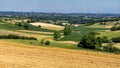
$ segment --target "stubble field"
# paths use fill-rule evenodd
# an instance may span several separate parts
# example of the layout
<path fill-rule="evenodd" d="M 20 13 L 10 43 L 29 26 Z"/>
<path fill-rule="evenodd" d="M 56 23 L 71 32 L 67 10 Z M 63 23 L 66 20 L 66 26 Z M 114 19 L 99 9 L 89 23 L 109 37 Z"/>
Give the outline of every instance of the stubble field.
<path fill-rule="evenodd" d="M 97 52 L 81 50 L 74 50 L 58 48 L 44 47 L 38 46 L 34 46 L 21 44 L 9 42 L 3 41 L 1 39 L 0 44 L 0 68 L 119 68 L 120 66 L 120 55 L 114 54 L 105 53 L 101 52 Z"/>

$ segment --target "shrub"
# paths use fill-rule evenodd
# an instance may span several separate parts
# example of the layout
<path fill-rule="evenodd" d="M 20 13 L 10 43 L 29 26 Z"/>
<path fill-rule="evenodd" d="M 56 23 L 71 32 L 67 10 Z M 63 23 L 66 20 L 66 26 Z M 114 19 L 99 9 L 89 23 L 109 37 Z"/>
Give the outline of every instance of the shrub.
<path fill-rule="evenodd" d="M 41 42 L 41 44 L 44 44 L 44 41 L 46 40 L 42 39 Z"/>
<path fill-rule="evenodd" d="M 113 46 L 113 42 L 111 41 L 110 41 L 107 46 L 103 46 L 103 50 L 109 52 L 113 52 L 117 54 L 120 54 L 120 49 L 118 48 Z"/>
<path fill-rule="evenodd" d="M 103 42 L 101 37 L 97 37 L 97 42 L 98 40 L 97 44 L 100 46 L 98 47 L 102 47 L 102 44 Z"/>
<path fill-rule="evenodd" d="M 54 33 L 54 37 L 52 37 L 56 40 L 58 40 L 61 36 L 60 32 L 59 31 L 55 31 Z"/>
<path fill-rule="evenodd" d="M 24 29 L 29 30 L 29 25 L 27 24 L 25 24 L 23 25 Z"/>
<path fill-rule="evenodd" d="M 20 39 L 33 40 L 37 40 L 37 38 L 31 37 L 20 36 L 11 34 L 7 35 L 2 35 L 1 34 L 0 39 Z"/>
<path fill-rule="evenodd" d="M 38 25 L 39 28 L 41 28 L 41 25 Z"/>
<path fill-rule="evenodd" d="M 109 41 L 108 45 L 104 46 L 103 45 L 103 50 L 109 52 L 113 52 L 113 42 L 111 41 Z"/>
<path fill-rule="evenodd" d="M 116 47 L 113 47 L 113 52 L 117 54 L 120 54 L 120 49 Z"/>
<path fill-rule="evenodd" d="M 120 41 L 120 37 L 117 37 L 110 39 L 114 42 L 119 43 Z"/>
<path fill-rule="evenodd" d="M 111 28 L 111 32 L 112 31 L 120 30 L 120 24 L 118 23 L 117 23 Z"/>
<path fill-rule="evenodd" d="M 17 26 L 22 27 L 22 23 L 20 21 L 19 23 L 18 21 Z"/>
<path fill-rule="evenodd" d="M 64 29 L 64 35 L 68 35 L 72 32 L 71 27 L 70 25 L 66 25 Z"/>
<path fill-rule="evenodd" d="M 108 43 L 110 41 L 107 36 L 103 36 L 102 41 L 102 43 Z"/>
<path fill-rule="evenodd" d="M 50 45 L 50 41 L 47 40 L 45 43 L 45 45 Z"/>

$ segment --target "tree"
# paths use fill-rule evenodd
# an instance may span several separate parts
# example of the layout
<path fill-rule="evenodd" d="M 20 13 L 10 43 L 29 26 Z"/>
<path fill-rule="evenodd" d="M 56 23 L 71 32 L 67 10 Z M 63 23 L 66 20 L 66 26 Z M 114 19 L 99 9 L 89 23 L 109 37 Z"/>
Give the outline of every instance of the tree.
<path fill-rule="evenodd" d="M 2 20 L 3 19 L 0 19 L 0 23 Z"/>
<path fill-rule="evenodd" d="M 25 24 L 23 25 L 24 29 L 29 30 L 29 25 L 27 24 Z"/>
<path fill-rule="evenodd" d="M 64 35 L 68 35 L 72 32 L 71 27 L 70 25 L 66 25 L 64 29 Z"/>
<path fill-rule="evenodd" d="M 22 23 L 20 22 L 19 22 L 16 24 L 20 27 L 22 27 Z"/>
<path fill-rule="evenodd" d="M 44 44 L 45 39 L 42 39 L 41 42 L 41 44 Z"/>
<path fill-rule="evenodd" d="M 91 32 L 86 35 L 84 35 L 78 45 L 78 47 L 80 47 L 92 49 L 96 49 L 96 46 L 98 49 L 98 45 L 100 47 L 102 43 L 101 40 L 101 38 L 96 38 L 94 33 L 92 32 Z"/>
<path fill-rule="evenodd" d="M 120 43 L 120 37 L 116 37 L 111 39 L 113 42 Z"/>
<path fill-rule="evenodd" d="M 48 41 L 45 41 L 45 45 L 50 45 L 50 41 L 46 40 Z"/>
<path fill-rule="evenodd" d="M 113 42 L 111 41 L 109 41 L 108 45 L 104 46 L 103 49 L 104 51 L 113 52 L 114 51 L 113 48 Z"/>
<path fill-rule="evenodd" d="M 101 37 L 97 37 L 98 44 L 101 48 L 102 46 L 102 44 L 103 42 Z"/>
<path fill-rule="evenodd" d="M 57 40 L 61 37 L 61 35 L 59 31 L 55 31 L 54 34 L 54 39 Z"/>
<path fill-rule="evenodd" d="M 108 37 L 107 36 L 103 36 L 102 41 L 104 43 L 108 43 L 109 41 Z"/>
<path fill-rule="evenodd" d="M 41 25 L 38 25 L 39 28 L 41 28 Z"/>

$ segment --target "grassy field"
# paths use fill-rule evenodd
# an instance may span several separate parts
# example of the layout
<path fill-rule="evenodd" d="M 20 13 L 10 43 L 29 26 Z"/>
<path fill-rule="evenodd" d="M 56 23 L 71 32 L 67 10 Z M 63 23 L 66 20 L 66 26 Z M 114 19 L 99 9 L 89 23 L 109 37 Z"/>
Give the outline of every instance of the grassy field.
<path fill-rule="evenodd" d="M 22 44 L 19 43 L 19 45 L 17 42 L 15 43 L 3 41 L 0 41 L 0 67 L 3 68 L 90 68 L 88 67 L 97 68 L 119 68 L 120 66 L 120 55 L 105 53 L 97 52 L 82 50 L 74 50 L 58 48 L 55 47 L 53 48 L 54 47 L 50 48 L 52 47 L 33 46 Z"/>
<path fill-rule="evenodd" d="M 80 41 L 80 40 L 82 37 L 83 36 L 88 33 L 93 31 L 98 33 L 100 32 L 104 32 L 104 31 L 109 29 L 107 28 L 102 28 L 104 27 L 98 28 L 93 28 L 93 25 L 92 27 L 88 26 L 79 26 L 77 27 L 72 27 L 72 33 L 71 34 L 66 36 L 61 39 L 63 41 L 69 41 L 67 40 L 72 41 Z"/>
<path fill-rule="evenodd" d="M 9 30 L 19 30 L 21 28 L 10 23 L 4 22 L 0 22 L 0 29 Z"/>
<path fill-rule="evenodd" d="M 106 36 L 110 39 L 115 37 L 119 37 L 120 35 L 120 31 L 108 31 L 104 32 L 100 32 L 100 35 L 97 35 L 101 37 Z"/>
<path fill-rule="evenodd" d="M 101 25 L 98 23 L 96 23 L 92 25 L 87 26 L 83 25 L 76 27 L 72 27 L 72 33 L 71 34 L 66 36 L 61 39 L 63 41 L 80 41 L 81 38 L 86 34 L 90 32 L 96 32 L 99 34 L 97 36 L 103 37 L 101 36 L 106 36 L 110 39 L 114 37 L 119 37 L 120 35 L 120 31 L 110 31 L 110 28 L 117 22 L 116 21 L 114 22 L 107 22 L 107 24 L 105 25 Z M 120 21 L 117 21 L 118 22 L 120 22 Z"/>
<path fill-rule="evenodd" d="M 16 30 L 20 30 L 21 28 L 11 23 L 5 22 L 0 22 L 0 29 L 9 30 L 15 31 Z M 34 26 L 30 24 L 28 24 L 29 26 L 29 30 L 36 31 L 51 32 L 54 32 L 54 30 L 44 29 L 45 28 L 40 28 L 36 26 Z"/>

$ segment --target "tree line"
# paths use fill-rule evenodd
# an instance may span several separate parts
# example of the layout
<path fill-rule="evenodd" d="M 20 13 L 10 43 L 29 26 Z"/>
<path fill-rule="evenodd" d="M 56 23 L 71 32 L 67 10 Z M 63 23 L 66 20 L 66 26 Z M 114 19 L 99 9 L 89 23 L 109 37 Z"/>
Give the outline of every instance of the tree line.
<path fill-rule="evenodd" d="M 20 36 L 12 34 L 8 34 L 10 35 L 0 35 L 0 39 L 18 39 L 31 40 L 37 40 L 37 38 L 31 37 Z"/>
<path fill-rule="evenodd" d="M 120 42 L 120 37 L 114 38 L 113 38 L 110 40 L 106 38 L 108 37 L 104 36 L 103 38 L 99 37 L 96 37 L 94 32 L 91 32 L 83 36 L 81 40 L 80 41 L 77 46 L 80 47 L 88 49 L 98 50 L 103 51 L 111 52 L 120 53 L 120 49 L 116 47 L 113 46 L 113 43 L 116 42 Z M 108 43 L 108 45 L 104 46 L 102 46 L 102 43 Z"/>

